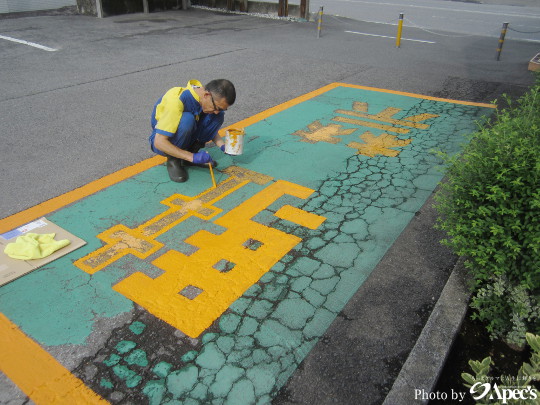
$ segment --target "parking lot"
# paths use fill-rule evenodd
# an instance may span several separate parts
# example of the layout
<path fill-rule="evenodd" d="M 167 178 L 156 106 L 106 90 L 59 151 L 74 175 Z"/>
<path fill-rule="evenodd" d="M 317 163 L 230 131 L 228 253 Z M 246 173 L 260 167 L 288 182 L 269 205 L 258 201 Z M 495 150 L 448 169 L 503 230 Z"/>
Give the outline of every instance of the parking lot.
<path fill-rule="evenodd" d="M 357 38 L 346 33 L 340 20 L 329 23 L 322 37 L 317 39 L 314 24 L 192 10 L 118 16 L 101 20 L 80 16 L 40 16 L 3 20 L 0 34 L 45 46 L 50 50 L 8 40 L 0 42 L 5 58 L 1 61 L 4 138 L 2 156 L 3 183 L 1 233 L 5 233 L 43 216 L 87 242 L 83 247 L 0 288 L 0 308 L 6 339 L 2 346 L 2 401 L 47 403 L 52 396 L 69 403 L 71 395 L 116 403 L 162 403 L 176 400 L 185 403 L 260 403 L 298 401 L 324 395 L 327 403 L 382 402 L 423 327 L 455 263 L 455 257 L 438 243 L 441 235 L 432 229 L 434 218 L 430 197 L 444 174 L 434 150 L 456 153 L 480 121 L 493 113 L 492 101 L 504 92 L 519 94 L 534 80 L 525 67 L 536 45 L 524 42 L 510 43 L 501 61 L 495 62 L 487 39 L 448 40 L 431 47 L 411 42 L 399 49 L 380 38 Z M 226 126 L 246 128 L 245 154 L 237 157 L 225 156 L 215 147 L 208 150 L 219 162 L 214 189 L 208 170 L 193 169 L 188 184 L 169 183 L 162 160 L 148 151 L 149 117 L 154 101 L 167 89 L 196 78 L 204 82 L 217 77 L 228 77 L 237 86 L 238 100 L 226 115 Z M 348 20 L 347 24 L 382 35 L 387 28 Z M 34 352 L 41 366 L 14 354 Z M 415 37 L 429 39 L 424 32 L 414 32 Z"/>

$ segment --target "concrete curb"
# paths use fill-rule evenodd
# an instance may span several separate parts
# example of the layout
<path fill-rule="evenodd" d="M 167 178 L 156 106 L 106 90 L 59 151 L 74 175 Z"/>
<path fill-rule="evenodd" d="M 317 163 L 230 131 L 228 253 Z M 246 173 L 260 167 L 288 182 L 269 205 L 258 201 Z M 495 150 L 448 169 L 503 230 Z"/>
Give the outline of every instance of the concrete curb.
<path fill-rule="evenodd" d="M 424 398 L 432 392 L 437 382 L 451 348 L 454 340 L 458 333 L 466 312 L 471 294 L 468 285 L 468 278 L 464 264 L 464 259 L 460 258 L 456 264 L 429 318 L 388 394 L 382 405 L 409 405 L 413 403 L 427 404 L 429 399 L 415 398 L 415 393 L 421 392 L 426 394 Z"/>

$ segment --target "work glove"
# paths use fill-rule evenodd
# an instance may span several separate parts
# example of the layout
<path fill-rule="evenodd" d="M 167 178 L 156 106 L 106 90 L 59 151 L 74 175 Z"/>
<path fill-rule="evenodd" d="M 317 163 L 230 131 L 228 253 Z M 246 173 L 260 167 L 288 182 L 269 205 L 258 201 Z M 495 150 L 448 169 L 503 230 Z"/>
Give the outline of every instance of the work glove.
<path fill-rule="evenodd" d="M 222 145 L 220 148 L 222 151 L 223 152 L 225 152 L 225 145 Z"/>
<path fill-rule="evenodd" d="M 196 164 L 203 164 L 210 163 L 213 161 L 210 155 L 205 151 L 201 152 L 194 153 L 193 158 L 193 163 Z"/>

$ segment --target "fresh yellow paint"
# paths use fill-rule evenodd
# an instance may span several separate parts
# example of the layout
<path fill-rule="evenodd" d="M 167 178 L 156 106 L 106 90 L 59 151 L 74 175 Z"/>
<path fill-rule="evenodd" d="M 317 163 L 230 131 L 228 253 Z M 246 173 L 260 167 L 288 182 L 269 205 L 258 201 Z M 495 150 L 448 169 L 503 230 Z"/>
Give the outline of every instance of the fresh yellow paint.
<path fill-rule="evenodd" d="M 93 274 L 129 253 L 141 259 L 145 259 L 160 249 L 164 245 L 154 239 L 190 217 L 195 216 L 208 221 L 223 210 L 211 205 L 252 181 L 258 184 L 265 184 L 271 180 L 270 176 L 263 175 L 250 170 L 232 166 L 223 172 L 233 175 L 215 187 L 210 188 L 196 197 L 189 197 L 179 194 L 175 194 L 160 202 L 170 208 L 164 212 L 150 219 L 133 230 L 121 224 L 115 226 L 97 235 L 98 238 L 105 242 L 105 245 L 73 263 L 88 274 Z"/>
<path fill-rule="evenodd" d="M 69 405 L 104 404 L 108 402 L 88 388 L 66 368 L 56 361 L 53 357 L 27 336 L 14 324 L 0 312 L 0 370 L 11 380 L 16 383 L 27 396 L 38 405 L 51 405 L 62 404 Z"/>
<path fill-rule="evenodd" d="M 325 218 L 321 216 L 307 212 L 298 208 L 289 205 L 285 205 L 278 210 L 274 215 L 278 217 L 308 228 L 311 229 L 316 229 L 324 222 Z"/>
<path fill-rule="evenodd" d="M 261 224 L 252 220 L 253 217 L 284 195 L 292 195 L 305 200 L 314 190 L 285 181 L 276 181 L 214 222 L 228 229 L 218 236 L 202 229 L 184 241 L 199 248 L 196 252 L 188 256 L 171 249 L 151 263 L 165 271 L 162 275 L 152 278 L 140 273 L 135 273 L 114 286 L 113 289 L 140 305 L 153 314 L 193 338 L 197 337 L 203 332 L 236 300 L 289 251 L 302 240 L 298 237 Z M 280 210 L 280 217 L 312 229 L 318 227 L 326 218 L 291 207 Z M 195 287 L 203 291 L 196 297 L 191 299 L 180 294 L 185 288 Z M 234 268 L 225 273 L 217 269 L 216 265 L 224 260 L 234 264 Z M 245 246 L 248 241 L 257 241 L 263 244 L 254 250 Z"/>

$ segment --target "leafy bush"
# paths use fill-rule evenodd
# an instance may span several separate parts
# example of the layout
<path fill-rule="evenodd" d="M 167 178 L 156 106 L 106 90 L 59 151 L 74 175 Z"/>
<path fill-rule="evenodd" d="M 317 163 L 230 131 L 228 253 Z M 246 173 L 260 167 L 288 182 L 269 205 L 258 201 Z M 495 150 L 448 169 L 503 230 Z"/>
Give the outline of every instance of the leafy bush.
<path fill-rule="evenodd" d="M 486 328 L 489 333 L 492 340 L 498 337 L 504 337 L 506 341 L 521 346 L 524 342 L 524 337 L 529 326 L 535 324 L 540 316 L 540 304 L 537 298 L 529 293 L 528 289 L 522 285 L 512 286 L 504 275 L 493 277 L 493 281 L 478 289 L 471 303 L 471 307 L 477 311 L 471 317 L 487 323 Z"/>
<path fill-rule="evenodd" d="M 476 317 L 486 323 L 492 338 L 502 338 L 512 343 L 524 344 L 523 330 L 540 333 L 540 321 L 538 309 L 540 289 L 540 75 L 536 85 L 514 104 L 508 100 L 509 107 L 498 112 L 494 122 L 479 129 L 460 156 L 444 157 L 448 165 L 447 178 L 436 195 L 436 207 L 439 213 L 438 228 L 443 229 L 449 236 L 442 242 L 452 248 L 455 253 L 467 258 L 466 265 L 473 275 L 475 285 L 471 305 L 476 311 Z"/>
<path fill-rule="evenodd" d="M 469 364 L 474 374 L 466 373 L 461 374 L 464 381 L 464 385 L 470 389 L 474 399 L 477 399 L 477 404 L 506 404 L 517 405 L 538 404 L 540 401 L 540 394 L 534 386 L 540 379 L 540 336 L 527 333 L 526 338 L 527 342 L 531 348 L 531 353 L 530 363 L 523 363 L 518 372 L 517 376 L 509 376 L 491 377 L 490 373 L 492 362 L 490 357 L 486 357 L 481 361 L 470 360 Z"/>

